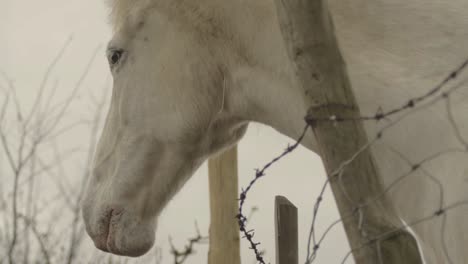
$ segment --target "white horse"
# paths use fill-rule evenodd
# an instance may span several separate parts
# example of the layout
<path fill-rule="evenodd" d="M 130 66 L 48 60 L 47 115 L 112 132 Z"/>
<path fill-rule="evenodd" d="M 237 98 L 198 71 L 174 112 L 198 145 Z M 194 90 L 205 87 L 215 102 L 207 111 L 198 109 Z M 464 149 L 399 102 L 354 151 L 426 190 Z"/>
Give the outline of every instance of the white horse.
<path fill-rule="evenodd" d="M 108 47 L 108 56 L 114 84 L 111 106 L 97 152 L 94 170 L 83 205 L 83 213 L 87 231 L 99 249 L 119 255 L 138 256 L 148 251 L 153 244 L 157 219 L 161 211 L 203 161 L 239 141 L 251 121 L 263 123 L 296 140 L 304 127 L 304 117 L 308 109 L 303 91 L 296 83 L 279 28 L 274 0 L 113 0 L 112 13 L 115 34 Z M 380 108 L 388 110 L 405 103 L 411 98 L 425 93 L 468 56 L 468 0 L 328 0 L 354 91 L 363 114 L 373 114 Z M 456 148 L 463 149 L 463 145 L 449 119 L 445 101 L 441 100 L 404 118 L 385 132 L 384 138 L 372 148 L 385 185 L 389 185 L 410 169 L 407 159 L 414 164 L 438 152 Z M 448 212 L 444 235 L 441 239 L 441 217 L 414 226 L 413 230 L 419 240 L 426 262 L 431 264 L 450 263 L 442 249 L 447 246 L 451 262 L 459 264 L 468 263 L 468 208 L 462 206 Z M 420 169 L 390 191 L 389 196 L 404 221 L 408 223 L 433 213 L 440 205 L 439 189 Z M 424 169 L 443 183 L 444 205 L 468 199 L 468 169 L 467 154 L 461 151 L 442 155 L 424 164 Z M 458 89 L 451 97 L 451 111 L 462 137 L 468 137 L 468 89 Z M 317 151 L 313 133 L 309 132 L 301 143 L 310 150 Z M 384 122 L 365 122 L 367 133 L 372 136 Z M 458 82 L 466 81 L 467 74 L 458 76 Z"/>

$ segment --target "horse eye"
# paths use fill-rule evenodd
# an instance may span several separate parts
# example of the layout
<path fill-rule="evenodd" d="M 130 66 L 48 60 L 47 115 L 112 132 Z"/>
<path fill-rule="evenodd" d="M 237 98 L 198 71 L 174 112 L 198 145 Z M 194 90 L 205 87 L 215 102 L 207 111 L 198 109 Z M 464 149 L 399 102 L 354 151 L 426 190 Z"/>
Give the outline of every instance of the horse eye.
<path fill-rule="evenodd" d="M 118 63 L 120 60 L 124 52 L 123 50 L 112 50 L 109 55 L 110 55 L 108 59 L 109 59 L 109 62 L 111 65 L 112 66 Z"/>

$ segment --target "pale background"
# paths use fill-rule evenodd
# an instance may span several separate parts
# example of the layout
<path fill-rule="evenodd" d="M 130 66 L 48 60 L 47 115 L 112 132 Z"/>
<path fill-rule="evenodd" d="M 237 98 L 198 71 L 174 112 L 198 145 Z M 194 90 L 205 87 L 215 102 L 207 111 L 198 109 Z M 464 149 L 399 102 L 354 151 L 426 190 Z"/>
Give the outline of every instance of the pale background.
<path fill-rule="evenodd" d="M 65 97 L 69 94 L 93 53 L 97 48 L 99 53 L 93 63 L 78 98 L 73 104 L 67 116 L 67 122 L 88 117 L 93 114 L 89 106 L 89 94 L 102 94 L 110 78 L 104 54 L 104 47 L 111 36 L 107 16 L 107 11 L 104 1 L 82 0 L 78 1 L 48 0 L 37 1 L 29 0 L 0 0 L 0 69 L 13 80 L 19 97 L 25 106 L 30 105 L 49 64 L 58 51 L 72 35 L 73 40 L 51 75 L 51 80 L 58 82 L 57 100 Z M 259 209 L 248 226 L 256 229 L 256 240 L 262 243 L 260 248 L 266 250 L 266 260 L 271 263 L 275 262 L 273 214 L 274 195 L 284 195 L 299 208 L 300 262 L 304 262 L 307 236 L 312 216 L 313 205 L 325 179 L 324 171 L 318 156 L 301 147 L 268 171 L 267 176 L 256 185 L 247 200 L 246 209 L 256 205 Z M 168 237 L 172 236 L 174 242 L 179 249 L 183 248 L 189 238 L 195 235 L 194 221 L 197 221 L 202 234 L 207 234 L 209 223 L 207 168 L 204 164 L 163 212 L 159 220 L 156 245 L 161 248 L 163 255 L 162 263 L 173 264 L 168 245 Z M 262 125 L 252 124 L 239 146 L 240 186 L 246 186 L 254 174 L 254 169 L 260 167 L 284 150 L 287 145 L 293 141 Z M 316 263 L 340 263 L 349 249 L 342 227 L 338 226 L 327 237 L 320 250 Z M 318 220 L 319 235 L 330 223 L 339 218 L 332 196 L 327 191 Z M 85 144 L 87 139 L 83 137 L 83 128 L 78 127 L 62 137 L 60 143 L 64 146 Z M 70 163 L 68 177 L 70 182 L 79 181 L 80 173 L 72 173 L 84 163 L 83 156 L 76 154 Z M 189 258 L 185 263 L 206 263 L 207 245 L 196 246 L 197 254 Z M 255 263 L 254 258 L 246 242 L 242 240 L 242 255 L 243 263 Z M 0 179 L 4 191 L 10 185 L 8 175 L 2 165 Z M 55 192 L 55 186 L 44 180 L 41 190 L 45 195 Z M 90 239 L 86 236 L 82 243 L 82 247 L 89 247 L 89 255 L 95 254 L 95 250 Z M 77 256 L 78 263 L 89 262 L 89 256 Z M 142 263 L 155 263 L 151 259 L 141 258 L 136 261 Z M 5 159 L 0 154 L 0 162 Z M 0 258 L 4 257 L 0 248 Z M 6 85 L 1 80 L 0 85 Z"/>

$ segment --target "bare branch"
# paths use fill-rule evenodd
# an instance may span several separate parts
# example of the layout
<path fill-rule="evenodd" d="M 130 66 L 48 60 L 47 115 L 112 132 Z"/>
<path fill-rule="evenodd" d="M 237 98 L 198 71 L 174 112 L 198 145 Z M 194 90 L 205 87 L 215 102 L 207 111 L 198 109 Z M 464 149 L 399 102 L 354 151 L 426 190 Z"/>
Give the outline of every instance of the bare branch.
<path fill-rule="evenodd" d="M 197 224 L 195 223 L 196 232 L 196 236 L 192 238 L 188 239 L 188 245 L 185 246 L 184 250 L 178 251 L 172 242 L 172 238 L 170 237 L 169 236 L 169 241 L 171 248 L 171 252 L 174 258 L 174 264 L 181 264 L 185 262 L 190 255 L 194 254 L 194 247 L 196 244 L 207 243 L 207 241 L 208 237 L 205 237 L 201 235 Z"/>
<path fill-rule="evenodd" d="M 55 57 L 49 65 L 45 73 L 42 81 L 39 87 L 39 90 L 34 103 L 33 104 L 30 111 L 25 120 L 25 126 L 28 126 L 29 123 L 33 117 L 35 113 L 38 113 L 36 111 L 40 110 L 40 104 L 43 96 L 44 90 L 48 83 L 51 73 L 57 64 L 59 60 L 63 57 L 63 55 L 70 44 L 73 38 L 70 36 L 63 45 Z"/>
<path fill-rule="evenodd" d="M 43 241 L 43 236 L 37 229 L 37 227 L 35 221 L 31 221 L 28 217 L 20 214 L 18 217 L 21 218 L 32 231 L 36 238 L 39 244 L 45 263 L 50 264 L 51 262 L 50 254 L 48 250 L 44 240 Z"/>

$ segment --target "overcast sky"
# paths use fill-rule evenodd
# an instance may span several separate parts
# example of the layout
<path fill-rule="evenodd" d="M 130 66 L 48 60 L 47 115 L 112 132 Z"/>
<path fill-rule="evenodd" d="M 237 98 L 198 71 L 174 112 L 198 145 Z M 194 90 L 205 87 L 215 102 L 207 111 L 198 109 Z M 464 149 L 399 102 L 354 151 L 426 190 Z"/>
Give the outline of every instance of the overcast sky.
<path fill-rule="evenodd" d="M 5 71 L 14 82 L 21 101 L 27 104 L 31 103 L 48 65 L 70 36 L 72 41 L 52 74 L 52 80 L 59 82 L 58 98 L 66 96 L 71 90 L 95 50 L 99 52 L 84 83 L 85 89 L 100 93 L 109 79 L 109 73 L 103 50 L 110 35 L 106 8 L 103 1 L 87 0 L 74 1 L 52 0 L 33 1 L 29 0 L 0 0 L 0 70 Z M 304 261 L 306 241 L 312 215 L 313 204 L 325 180 L 324 172 L 319 158 L 304 148 L 300 148 L 267 172 L 267 177 L 260 181 L 251 192 L 246 207 L 257 206 L 261 209 L 248 226 L 256 229 L 256 239 L 262 243 L 261 248 L 266 250 L 266 260 L 271 263 L 275 262 L 274 247 L 273 204 L 275 195 L 284 195 L 299 208 L 300 240 L 300 260 Z M 209 218 L 207 170 L 205 164 L 193 177 L 163 212 L 159 222 L 156 245 L 163 248 L 165 263 L 171 264 L 168 247 L 168 235 L 172 236 L 175 243 L 182 248 L 188 238 L 194 235 L 194 221 L 198 222 L 202 234 L 208 234 Z M 252 124 L 246 136 L 239 145 L 240 187 L 246 186 L 254 174 L 254 169 L 262 166 L 276 155 L 282 152 L 287 145 L 293 141 L 264 126 Z M 350 250 L 342 229 L 340 225 L 330 233 L 322 246 L 316 263 L 341 263 L 343 256 Z M 327 191 L 318 220 L 319 231 L 323 231 L 329 224 L 339 218 L 333 199 Z M 74 106 L 69 118 L 80 118 L 88 104 L 86 96 L 82 96 Z M 198 254 L 188 260 L 187 264 L 206 263 L 207 246 L 197 247 Z M 242 249 L 243 263 L 254 263 L 254 257 L 243 240 Z M 79 130 L 67 134 L 68 138 L 63 142 L 77 142 L 81 140 Z M 92 245 L 91 239 L 87 238 L 83 243 Z"/>

